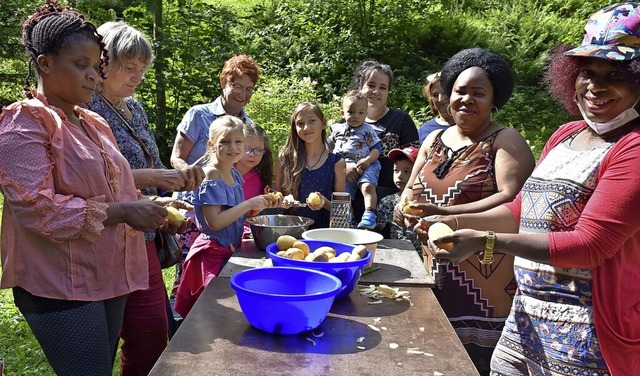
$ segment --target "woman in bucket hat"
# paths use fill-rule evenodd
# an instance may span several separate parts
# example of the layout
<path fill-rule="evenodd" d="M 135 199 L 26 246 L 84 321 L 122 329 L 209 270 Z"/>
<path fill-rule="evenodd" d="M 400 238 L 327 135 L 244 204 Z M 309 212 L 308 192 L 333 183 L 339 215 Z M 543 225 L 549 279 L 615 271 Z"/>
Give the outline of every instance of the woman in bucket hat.
<path fill-rule="evenodd" d="M 487 268 L 497 261 L 493 256 L 494 251 L 516 255 L 514 269 L 518 288 L 510 313 L 491 362 L 492 374 L 635 375 L 640 368 L 640 217 L 636 214 L 640 203 L 640 175 L 637 168 L 640 155 L 640 116 L 638 112 L 640 87 L 640 3 L 628 2 L 609 6 L 593 14 L 585 27 L 586 34 L 580 48 L 558 47 L 550 53 L 547 77 L 551 91 L 571 112 L 582 115 L 583 120 L 563 124 L 550 138 L 533 173 L 513 202 L 479 213 L 421 219 L 415 230 L 425 240 L 428 227 L 434 222 L 445 222 L 457 230 L 453 234 L 426 241 L 434 257 L 463 260 L 483 248 L 480 258 Z M 445 243 L 454 243 L 450 250 L 440 249 Z"/>

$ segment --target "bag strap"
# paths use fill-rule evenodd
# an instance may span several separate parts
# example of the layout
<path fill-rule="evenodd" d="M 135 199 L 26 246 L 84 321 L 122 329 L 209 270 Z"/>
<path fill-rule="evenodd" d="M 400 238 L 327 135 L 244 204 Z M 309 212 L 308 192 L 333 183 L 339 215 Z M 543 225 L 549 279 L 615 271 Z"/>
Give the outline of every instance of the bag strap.
<path fill-rule="evenodd" d="M 115 107 L 102 93 L 98 93 L 98 95 L 107 105 L 122 121 L 127 129 L 140 145 L 145 155 L 146 162 L 147 164 L 146 168 L 153 168 L 153 157 L 148 149 L 146 145 L 134 130 L 131 124 L 129 119 L 123 114 L 121 110 Z"/>

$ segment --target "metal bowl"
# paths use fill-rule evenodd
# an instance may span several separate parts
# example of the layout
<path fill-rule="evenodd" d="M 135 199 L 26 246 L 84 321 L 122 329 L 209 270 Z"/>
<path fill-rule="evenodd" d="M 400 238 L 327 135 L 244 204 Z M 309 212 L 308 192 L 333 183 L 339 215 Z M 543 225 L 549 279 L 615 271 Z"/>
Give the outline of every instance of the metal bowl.
<path fill-rule="evenodd" d="M 245 222 L 249 223 L 256 246 L 261 250 L 266 250 L 267 246 L 276 242 L 279 236 L 286 235 L 291 235 L 297 239 L 301 238 L 303 232 L 307 230 L 315 221 L 305 217 L 289 215 L 282 215 L 265 215 L 248 218 Z"/>

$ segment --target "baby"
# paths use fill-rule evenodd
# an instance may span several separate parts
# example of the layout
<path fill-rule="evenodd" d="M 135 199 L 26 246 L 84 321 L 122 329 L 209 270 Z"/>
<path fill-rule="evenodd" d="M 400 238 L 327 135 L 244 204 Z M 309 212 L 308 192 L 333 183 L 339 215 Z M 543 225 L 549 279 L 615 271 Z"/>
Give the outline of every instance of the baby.
<path fill-rule="evenodd" d="M 327 142 L 329 147 L 333 152 L 342 156 L 348 164 L 355 164 L 357 173 L 359 177 L 355 180 L 348 176 L 345 189 L 354 197 L 359 187 L 364 198 L 365 210 L 357 228 L 375 230 L 377 217 L 376 213 L 377 199 L 376 188 L 381 167 L 378 159 L 382 151 L 381 142 L 376 132 L 371 125 L 365 122 L 368 105 L 366 97 L 360 92 L 356 90 L 352 90 L 345 95 L 342 103 L 341 116 L 345 119 L 345 123 L 336 123 L 331 126 L 332 132 Z"/>

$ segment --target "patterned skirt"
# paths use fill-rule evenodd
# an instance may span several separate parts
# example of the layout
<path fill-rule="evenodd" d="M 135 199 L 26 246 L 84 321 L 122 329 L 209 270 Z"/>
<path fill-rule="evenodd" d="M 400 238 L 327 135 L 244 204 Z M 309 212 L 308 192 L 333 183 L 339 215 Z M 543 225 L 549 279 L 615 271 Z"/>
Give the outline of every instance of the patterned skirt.
<path fill-rule="evenodd" d="M 593 320 L 591 286 L 591 274 L 590 270 L 557 268 L 515 257 L 515 274 L 518 285 L 512 308 L 501 337 L 491 360 L 491 375 L 609 375 L 607 367 L 601 352 Z"/>

